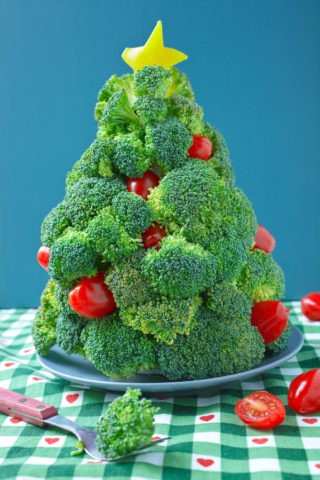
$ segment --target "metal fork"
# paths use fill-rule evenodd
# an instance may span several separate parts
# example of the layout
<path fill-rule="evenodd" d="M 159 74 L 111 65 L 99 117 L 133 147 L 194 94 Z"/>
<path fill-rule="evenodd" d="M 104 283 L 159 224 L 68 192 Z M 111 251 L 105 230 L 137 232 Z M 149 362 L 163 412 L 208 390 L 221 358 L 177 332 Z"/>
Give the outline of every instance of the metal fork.
<path fill-rule="evenodd" d="M 79 440 L 83 442 L 85 452 L 92 457 L 97 460 L 115 461 L 129 456 L 136 455 L 150 447 L 167 439 L 172 438 L 168 436 L 157 438 L 149 443 L 127 454 L 112 458 L 105 458 L 101 452 L 96 448 L 96 432 L 90 429 L 84 428 L 65 417 L 59 414 L 57 409 L 53 406 L 39 401 L 4 388 L 0 387 L 0 412 L 6 414 L 33 424 L 42 427 L 50 425 L 72 432 Z"/>

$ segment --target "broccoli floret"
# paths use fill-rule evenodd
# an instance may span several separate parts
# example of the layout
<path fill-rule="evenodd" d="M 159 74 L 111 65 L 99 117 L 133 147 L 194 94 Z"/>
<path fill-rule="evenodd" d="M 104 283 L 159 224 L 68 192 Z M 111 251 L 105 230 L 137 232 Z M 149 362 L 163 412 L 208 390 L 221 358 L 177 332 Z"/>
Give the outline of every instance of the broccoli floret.
<path fill-rule="evenodd" d="M 82 179 L 68 189 L 64 200 L 64 204 L 66 212 L 70 221 L 74 227 L 80 230 L 85 229 L 90 219 L 96 216 L 102 210 L 106 207 L 111 205 L 112 199 L 115 195 L 122 191 L 126 191 L 124 183 L 118 178 L 90 178 L 88 179 Z"/>
<path fill-rule="evenodd" d="M 37 312 L 32 325 L 32 332 L 33 342 L 36 350 L 40 355 L 45 356 L 47 355 L 50 349 L 56 343 L 56 323 L 58 315 L 58 303 L 55 294 L 55 283 L 53 280 L 49 280 L 41 296 L 41 307 Z"/>
<path fill-rule="evenodd" d="M 189 334 L 192 327 L 195 314 L 200 304 L 202 303 L 200 297 L 193 297 L 188 299 L 170 300 L 161 297 L 143 305 L 138 305 L 130 307 L 126 309 L 120 310 L 120 317 L 125 324 L 137 330 L 141 330 L 143 334 L 152 334 L 158 340 L 170 344 L 172 343 L 178 334 Z"/>
<path fill-rule="evenodd" d="M 208 161 L 214 166 L 216 171 L 219 175 L 222 178 L 231 186 L 233 186 L 235 181 L 235 177 L 233 168 L 230 159 L 229 151 L 225 140 L 222 135 L 217 129 L 212 127 L 209 123 L 205 122 L 204 123 L 203 135 L 210 139 L 212 145 L 212 149 L 213 155 Z"/>
<path fill-rule="evenodd" d="M 161 66 L 146 66 L 136 72 L 134 76 L 134 80 L 133 85 L 134 91 L 138 96 L 145 95 L 150 95 L 163 98 L 167 95 L 167 91 L 169 86 L 171 82 L 171 74 L 170 70 L 165 68 Z"/>
<path fill-rule="evenodd" d="M 141 272 L 141 262 L 145 255 L 145 252 L 141 250 L 132 255 L 132 256 L 112 265 L 107 276 L 105 281 L 111 290 L 117 305 L 121 309 L 137 305 L 141 305 L 147 303 L 155 297 L 155 293 L 151 288 L 148 281 L 146 281 Z"/>
<path fill-rule="evenodd" d="M 206 292 L 207 296 L 206 303 L 207 308 L 212 311 L 213 315 L 217 318 L 221 318 L 222 320 L 235 319 L 244 319 L 242 318 L 250 319 L 252 306 L 252 301 L 240 290 L 233 284 L 229 282 L 220 282 L 222 283 L 217 283 L 210 289 Z"/>
<path fill-rule="evenodd" d="M 171 82 L 167 92 L 168 97 L 173 94 L 178 94 L 183 96 L 187 98 L 192 101 L 194 101 L 194 93 L 190 82 L 186 74 L 180 71 L 174 67 L 169 68 L 171 75 L 171 79 L 170 77 Z"/>
<path fill-rule="evenodd" d="M 138 97 L 133 106 L 134 109 L 141 120 L 145 124 L 155 122 L 160 122 L 165 120 L 168 115 L 168 103 L 163 99 L 151 96 L 143 95 L 145 96 Z"/>
<path fill-rule="evenodd" d="M 95 108 L 95 119 L 100 120 L 107 102 L 113 94 L 122 88 L 124 88 L 130 98 L 132 94 L 132 88 L 133 74 L 126 74 L 119 78 L 115 73 L 107 80 L 105 84 L 99 92 L 98 97 L 98 102 Z"/>
<path fill-rule="evenodd" d="M 153 212 L 148 202 L 134 192 L 122 192 L 115 196 L 112 202 L 112 206 L 117 217 L 129 234 L 130 236 L 135 237 L 145 231 L 151 224 L 153 220 Z"/>
<path fill-rule="evenodd" d="M 131 133 L 115 136 L 112 154 L 112 164 L 115 170 L 122 174 L 132 178 L 141 177 L 151 164 L 151 158 L 147 155 L 146 150 L 142 141 L 135 133 Z"/>
<path fill-rule="evenodd" d="M 113 458 L 124 455 L 149 443 L 154 432 L 154 416 L 160 409 L 152 406 L 151 400 L 140 397 L 142 392 L 138 389 L 127 388 L 125 394 L 121 397 L 119 397 L 110 404 L 106 412 L 100 419 L 97 425 L 97 434 L 96 445 L 100 452 L 107 458 Z"/>
<path fill-rule="evenodd" d="M 146 126 L 146 134 L 145 141 L 146 149 L 150 157 L 155 159 L 158 166 L 166 172 L 182 166 L 189 161 L 187 154 L 189 148 L 192 144 L 193 140 L 192 135 L 186 127 L 174 117 L 168 117 L 167 121 L 151 124 Z"/>
<path fill-rule="evenodd" d="M 279 299 L 283 297 L 285 289 L 285 283 L 284 274 L 281 268 L 275 261 L 272 256 L 259 249 L 255 249 L 248 252 L 246 262 L 236 281 L 238 288 L 242 290 L 253 302 L 257 302 L 274 299 Z"/>
<path fill-rule="evenodd" d="M 71 354 L 75 353 L 84 355 L 84 352 L 81 340 L 81 334 L 86 322 L 85 319 L 74 313 L 66 314 L 62 314 L 60 313 L 57 320 L 56 329 L 56 339 L 57 343 L 67 354 Z"/>
<path fill-rule="evenodd" d="M 41 241 L 43 246 L 51 247 L 55 241 L 70 225 L 70 224 L 65 207 L 64 202 L 61 202 L 54 208 L 48 214 L 43 221 L 41 228 Z"/>
<path fill-rule="evenodd" d="M 246 248 L 242 241 L 235 235 L 230 235 L 230 236 L 221 238 L 211 243 L 208 248 L 215 258 L 216 259 L 217 279 L 219 282 L 228 281 L 234 278 L 239 274 L 245 263 L 246 259 Z"/>
<path fill-rule="evenodd" d="M 145 257 L 142 261 L 142 271 L 146 279 L 157 292 L 175 299 L 193 297 L 213 285 L 216 277 L 216 264 L 214 256 L 198 245 L 189 243 L 181 236 L 168 235 L 162 239 L 160 251 L 149 249 Z"/>
<path fill-rule="evenodd" d="M 158 365 L 162 374 L 171 380 L 190 379 L 201 379 L 233 374 L 251 369 L 262 360 L 265 349 L 263 340 L 257 328 L 252 326 L 249 319 L 243 319 L 233 318 L 223 319 L 216 317 L 214 313 L 200 306 L 195 318 L 195 325 L 189 335 L 178 335 L 173 344 L 158 343 L 156 352 Z"/>
<path fill-rule="evenodd" d="M 104 138 L 97 138 L 83 154 L 78 162 L 76 162 L 72 170 L 67 174 L 67 188 L 71 186 L 83 178 L 100 177 L 111 177 L 113 174 L 111 167 L 111 155 L 113 144 L 113 142 Z"/>
<path fill-rule="evenodd" d="M 130 255 L 139 248 L 138 240 L 131 238 L 125 229 L 115 217 L 112 211 L 111 207 L 107 207 L 88 223 L 88 226 L 85 232 L 88 238 L 94 247 L 95 252 L 97 252 L 101 255 L 103 262 L 111 262 L 120 260 L 125 257 Z"/>
<path fill-rule="evenodd" d="M 120 378 L 131 377 L 141 370 L 153 369 L 156 365 L 154 349 L 154 342 L 147 336 L 136 330 L 123 324 L 118 315 L 118 311 L 107 316 L 97 319 L 88 320 L 84 328 L 81 338 L 86 356 L 92 361 L 97 369 L 105 374 L 115 378 Z"/>
<path fill-rule="evenodd" d="M 194 102 L 183 96 L 179 94 L 173 94 L 168 98 L 169 106 L 169 113 L 173 116 L 177 117 L 180 122 L 186 127 L 194 134 L 198 134 L 202 133 L 203 129 L 203 123 L 202 119 L 203 115 L 203 111 L 201 107 Z"/>
<path fill-rule="evenodd" d="M 230 222 L 230 228 L 231 232 L 244 242 L 245 247 L 248 249 L 252 248 L 254 244 L 254 239 L 258 226 L 256 217 L 251 203 L 244 193 L 240 188 L 232 189 L 233 196 L 232 200 L 230 204 L 230 215 L 232 218 Z"/>
<path fill-rule="evenodd" d="M 50 258 L 48 270 L 51 277 L 65 285 L 74 280 L 83 277 L 87 277 L 94 276 L 98 271 L 98 258 L 93 244 L 85 232 L 80 232 L 70 228 L 54 243 L 50 250 Z"/>
<path fill-rule="evenodd" d="M 133 110 L 127 93 L 125 89 L 121 88 L 112 95 L 106 104 L 101 117 L 100 118 L 98 126 L 105 134 L 113 135 L 119 133 L 125 133 L 130 130 L 131 123 L 141 125 L 140 119 Z"/>
<path fill-rule="evenodd" d="M 285 329 L 279 337 L 273 342 L 266 345 L 266 353 L 269 355 L 273 355 L 278 353 L 285 349 L 288 345 L 289 340 L 292 332 L 292 328 L 290 323 L 289 322 L 287 326 Z"/>

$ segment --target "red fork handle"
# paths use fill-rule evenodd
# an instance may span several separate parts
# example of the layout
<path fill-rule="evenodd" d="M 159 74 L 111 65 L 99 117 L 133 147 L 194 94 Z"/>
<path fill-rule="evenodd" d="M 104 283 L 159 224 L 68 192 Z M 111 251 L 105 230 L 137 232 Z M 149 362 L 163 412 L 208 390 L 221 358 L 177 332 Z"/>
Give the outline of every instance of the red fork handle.
<path fill-rule="evenodd" d="M 5 414 L 28 422 L 39 426 L 43 426 L 47 425 L 43 421 L 59 413 L 55 407 L 26 396 L 4 388 L 0 387 L 0 412 Z"/>

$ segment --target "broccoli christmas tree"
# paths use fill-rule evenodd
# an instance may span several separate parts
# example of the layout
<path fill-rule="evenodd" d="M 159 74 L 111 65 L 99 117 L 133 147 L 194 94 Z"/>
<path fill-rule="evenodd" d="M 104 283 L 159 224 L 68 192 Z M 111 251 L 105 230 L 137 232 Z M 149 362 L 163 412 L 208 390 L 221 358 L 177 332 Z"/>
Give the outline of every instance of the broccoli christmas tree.
<path fill-rule="evenodd" d="M 121 76 L 112 75 L 100 91 L 95 111 L 98 127 L 97 137 L 67 175 L 65 198 L 44 219 L 38 260 L 48 271 L 50 279 L 42 295 L 42 302 L 33 325 L 33 337 L 36 350 L 45 356 L 56 343 L 68 354 L 77 353 L 91 360 L 99 371 L 116 378 L 133 376 L 136 372 L 157 369 L 170 380 L 207 378 L 245 371 L 259 363 L 265 355 L 279 351 L 286 346 L 290 333 L 287 310 L 279 299 L 284 295 L 284 274 L 271 256 L 275 241 L 267 230 L 258 225 L 252 205 L 241 189 L 235 186 L 235 179 L 226 144 L 221 134 L 203 119 L 203 109 L 196 103 L 188 77 L 173 66 L 187 58 L 182 52 L 163 46 L 162 23 L 158 22 L 145 46 L 124 50 L 123 58 L 135 72 Z"/>

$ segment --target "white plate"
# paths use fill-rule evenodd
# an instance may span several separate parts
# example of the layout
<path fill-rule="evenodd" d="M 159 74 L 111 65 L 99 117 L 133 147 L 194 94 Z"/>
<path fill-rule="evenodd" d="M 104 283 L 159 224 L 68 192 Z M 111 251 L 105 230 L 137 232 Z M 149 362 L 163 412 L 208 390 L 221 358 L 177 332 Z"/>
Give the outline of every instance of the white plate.
<path fill-rule="evenodd" d="M 139 374 L 131 378 L 118 380 L 107 376 L 97 370 L 93 364 L 89 361 L 76 354 L 68 355 L 59 347 L 55 345 L 49 352 L 48 357 L 43 357 L 37 354 L 37 359 L 41 366 L 55 375 L 71 382 L 98 389 L 124 392 L 127 387 L 136 388 L 140 388 L 143 393 L 155 394 L 162 393 L 169 393 L 172 395 L 183 395 L 187 394 L 192 395 L 209 390 L 218 390 L 232 383 L 239 382 L 267 371 L 284 363 L 298 352 L 303 347 L 303 336 L 298 328 L 293 327 L 287 348 L 281 352 L 272 356 L 267 356 L 255 367 L 247 371 L 231 375 L 224 376 L 199 380 L 175 381 L 170 381 L 157 373 Z"/>

